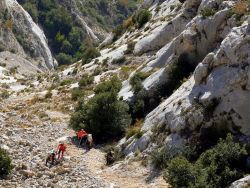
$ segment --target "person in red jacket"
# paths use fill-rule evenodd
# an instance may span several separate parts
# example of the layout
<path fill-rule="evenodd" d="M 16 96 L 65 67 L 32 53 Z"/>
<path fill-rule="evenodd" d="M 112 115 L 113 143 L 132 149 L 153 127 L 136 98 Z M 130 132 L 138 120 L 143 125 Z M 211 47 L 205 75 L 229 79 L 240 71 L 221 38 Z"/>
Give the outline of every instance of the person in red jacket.
<path fill-rule="evenodd" d="M 64 155 L 64 153 L 66 150 L 66 146 L 63 142 L 59 142 L 61 143 L 59 144 L 57 150 L 58 148 L 58 159 L 62 158 L 60 159 L 62 159 Z"/>
<path fill-rule="evenodd" d="M 81 129 L 77 134 L 77 135 L 79 142 L 79 146 L 83 143 L 81 142 L 87 139 L 87 135 L 88 135 L 85 130 Z"/>

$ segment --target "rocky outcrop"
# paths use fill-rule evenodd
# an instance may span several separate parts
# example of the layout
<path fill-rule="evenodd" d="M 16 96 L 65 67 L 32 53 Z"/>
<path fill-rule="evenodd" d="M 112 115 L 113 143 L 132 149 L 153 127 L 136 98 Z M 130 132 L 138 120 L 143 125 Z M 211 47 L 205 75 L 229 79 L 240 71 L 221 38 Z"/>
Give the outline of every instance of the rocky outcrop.
<path fill-rule="evenodd" d="M 228 130 L 234 133 L 250 136 L 249 118 L 250 94 L 250 89 L 249 85 L 250 81 L 249 37 L 249 24 L 246 17 L 242 17 L 240 23 L 236 19 L 231 12 L 234 2 L 230 1 L 206 1 L 204 0 L 200 2 L 196 1 L 186 1 L 180 11 L 184 11 L 184 7 L 191 3 L 195 3 L 197 12 L 187 23 L 180 33 L 165 40 L 165 45 L 153 56 L 149 60 L 146 65 L 138 68 L 139 71 L 154 72 L 142 83 L 147 92 L 155 92 L 154 89 L 163 84 L 169 79 L 168 72 L 171 71 L 172 65 L 177 63 L 180 57 L 184 57 L 186 63 L 190 64 L 195 68 L 189 72 L 193 75 L 185 82 L 155 109 L 146 116 L 144 124 L 141 130 L 145 135 L 140 139 L 128 140 L 124 142 L 127 146 L 123 152 L 127 154 L 139 150 L 145 153 L 150 153 L 156 144 L 164 145 L 165 144 L 181 145 L 191 139 L 185 132 L 190 132 L 202 134 L 210 128 Z M 125 82 L 120 94 L 126 100 L 134 96 L 129 82 Z M 158 137 L 159 132 L 155 131 L 159 127 L 163 127 L 166 132 L 163 143 L 152 143 L 153 138 Z M 137 45 L 141 44 L 142 41 L 148 41 L 148 45 L 154 45 L 149 35 L 138 41 Z M 217 10 L 214 12 L 210 12 L 207 16 L 204 11 L 212 8 Z M 150 140 L 145 141 L 145 136 L 151 134 Z M 152 34 L 155 36 L 162 32 L 156 31 Z M 136 46 L 135 50 L 140 49 Z"/>
<path fill-rule="evenodd" d="M 51 52 L 48 46 L 46 37 L 42 30 L 39 27 L 32 19 L 30 15 L 20 6 L 16 0 L 6 0 L 6 7 L 11 17 L 14 24 L 14 29 L 15 37 L 19 38 L 19 43 L 23 48 L 27 54 L 31 57 L 36 60 L 37 65 L 38 67 L 39 64 L 40 68 L 48 69 L 52 69 L 57 66 L 57 62 L 54 60 Z"/>
<path fill-rule="evenodd" d="M 247 176 L 241 179 L 236 181 L 237 182 L 232 183 L 232 185 L 228 188 L 245 188 L 249 187 L 250 183 L 250 176 Z"/>
<path fill-rule="evenodd" d="M 165 15 L 167 10 L 167 14 L 169 18 L 170 17 L 167 21 L 163 23 L 164 25 L 159 28 L 154 29 L 149 36 L 144 37 L 136 43 L 134 51 L 135 54 L 139 54 L 150 51 L 157 50 L 164 46 L 166 43 L 170 42 L 173 38 L 177 36 L 184 30 L 186 26 L 193 18 L 197 13 L 197 9 L 199 5 L 200 1 L 200 0 L 187 1 L 183 9 L 177 10 L 178 5 L 179 6 L 181 6 L 179 0 L 174 0 L 176 1 L 165 2 L 160 6 L 165 9 L 164 13 Z"/>

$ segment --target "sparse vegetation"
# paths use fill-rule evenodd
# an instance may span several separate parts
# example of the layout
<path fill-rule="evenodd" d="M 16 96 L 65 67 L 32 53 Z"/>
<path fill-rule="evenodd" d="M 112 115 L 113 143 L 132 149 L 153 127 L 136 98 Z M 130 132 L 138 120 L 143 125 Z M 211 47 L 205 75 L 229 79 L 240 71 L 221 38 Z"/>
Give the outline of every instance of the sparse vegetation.
<path fill-rule="evenodd" d="M 82 88 L 87 87 L 85 86 L 91 85 L 94 81 L 94 77 L 86 74 L 85 75 L 84 74 L 79 82 L 79 87 Z"/>
<path fill-rule="evenodd" d="M 122 64 L 122 63 L 126 62 L 126 57 L 124 56 L 121 57 L 116 59 L 113 59 L 112 64 Z"/>
<path fill-rule="evenodd" d="M 95 49 L 95 43 L 82 29 L 81 25 L 74 14 L 69 11 L 67 6 L 63 3 L 59 3 L 53 0 L 41 0 L 37 1 L 21 0 L 17 0 L 30 14 L 35 22 L 42 26 L 48 39 L 49 44 L 59 63 L 64 64 L 72 63 L 73 61 L 82 59 L 84 63 L 88 63 L 92 59 L 99 56 L 99 52 Z M 87 17 L 87 24 L 92 26 L 93 25 L 98 26 L 108 31 L 116 25 L 121 23 L 125 19 L 137 8 L 137 0 L 111 2 L 108 0 L 87 0 L 80 3 L 77 1 L 78 8 L 84 17 Z M 12 30 L 12 21 L 6 16 L 5 23 L 5 27 Z M 29 47 L 28 43 L 23 36 L 18 38 L 22 41 L 22 46 Z"/>
<path fill-rule="evenodd" d="M 149 10 L 145 9 L 141 9 L 136 15 L 135 18 L 138 28 L 140 28 L 150 20 L 152 16 Z"/>
<path fill-rule="evenodd" d="M 82 57 L 82 63 L 85 64 L 91 62 L 91 60 L 100 56 L 100 53 L 98 49 L 92 46 L 93 47 L 86 47 L 84 50 Z"/>
<path fill-rule="evenodd" d="M 2 99 L 6 99 L 9 98 L 10 94 L 7 90 L 3 89 L 0 94 L 0 96 Z"/>
<path fill-rule="evenodd" d="M 64 79 L 66 80 L 62 80 L 60 84 L 60 86 L 66 86 L 70 85 L 73 81 L 70 79 Z"/>
<path fill-rule="evenodd" d="M 126 51 L 123 53 L 128 54 L 132 54 L 134 50 L 135 44 L 135 42 L 133 41 L 129 41 L 131 42 L 128 42 Z"/>
<path fill-rule="evenodd" d="M 45 99 L 48 99 L 52 97 L 52 95 L 53 95 L 51 90 L 47 91 L 47 92 L 45 96 Z"/>
<path fill-rule="evenodd" d="M 216 10 L 215 10 L 211 8 L 205 8 L 201 10 L 201 14 L 203 18 L 206 18 L 212 16 L 216 13 Z"/>
<path fill-rule="evenodd" d="M 73 88 L 71 91 L 71 99 L 74 101 L 76 101 L 81 98 L 84 97 L 84 91 L 79 88 Z"/>
<path fill-rule="evenodd" d="M 143 121 L 141 120 L 136 120 L 135 124 L 130 126 L 130 127 L 127 128 L 126 133 L 126 137 L 127 139 L 133 136 L 135 136 L 135 138 L 140 138 L 143 134 L 143 132 L 141 130 L 142 124 L 143 126 Z"/>
<path fill-rule="evenodd" d="M 151 19 L 152 15 L 150 11 L 146 9 L 139 9 L 134 15 L 130 17 L 126 20 L 123 22 L 124 23 L 119 25 L 114 29 L 113 30 L 114 35 L 115 33 L 114 40 L 114 41 L 118 39 L 126 30 L 134 30 L 131 28 L 141 28 Z"/>

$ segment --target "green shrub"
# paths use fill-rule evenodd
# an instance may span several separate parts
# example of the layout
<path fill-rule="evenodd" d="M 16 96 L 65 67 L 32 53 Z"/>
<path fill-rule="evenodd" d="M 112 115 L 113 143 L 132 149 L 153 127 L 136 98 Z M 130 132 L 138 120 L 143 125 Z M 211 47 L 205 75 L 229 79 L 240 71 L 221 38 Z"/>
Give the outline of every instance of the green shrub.
<path fill-rule="evenodd" d="M 185 155 L 185 156 L 189 156 L 190 150 L 188 147 L 184 146 L 178 146 L 174 145 L 172 146 L 166 145 L 161 148 L 156 150 L 152 153 L 151 158 L 152 163 L 157 169 L 161 169 L 161 170 L 166 168 L 167 167 L 169 162 L 173 159 L 178 156 Z"/>
<path fill-rule="evenodd" d="M 0 96 L 2 99 L 6 99 L 9 98 L 10 94 L 7 90 L 2 90 L 1 94 L 0 92 Z"/>
<path fill-rule="evenodd" d="M 195 169 L 191 163 L 184 157 L 183 156 L 179 156 L 173 159 L 172 159 L 168 165 L 167 171 L 165 175 L 166 180 L 170 183 L 173 188 L 186 187 L 192 187 L 192 183 L 194 183 L 197 175 Z"/>
<path fill-rule="evenodd" d="M 83 54 L 82 60 L 83 64 L 87 64 L 87 63 L 91 62 L 91 60 L 100 56 L 101 55 L 98 49 L 94 47 L 89 47 L 86 49 L 85 50 Z"/>
<path fill-rule="evenodd" d="M 59 53 L 56 57 L 56 58 L 60 65 L 68 65 L 72 63 L 73 63 L 73 59 L 72 56 L 68 55 L 64 53 Z"/>
<path fill-rule="evenodd" d="M 11 164 L 11 160 L 9 156 L 6 151 L 0 148 L 0 177 L 2 177 L 6 176 L 10 173 L 12 168 L 13 168 Z"/>
<path fill-rule="evenodd" d="M 243 177 L 244 172 L 244 168 L 247 155 L 247 150 L 246 152 L 245 146 L 241 146 L 239 143 L 234 143 L 232 135 L 229 134 L 225 140 L 220 139 L 217 145 L 201 154 L 198 160 L 194 163 L 189 162 L 185 157 L 179 157 L 175 158 L 169 162 L 165 176 L 167 180 L 174 188 L 181 187 L 227 187 L 234 181 Z"/>
<path fill-rule="evenodd" d="M 83 90 L 82 90 L 78 88 L 73 88 L 71 91 L 71 98 L 73 101 L 77 101 L 78 99 L 83 97 L 84 95 L 84 94 Z"/>
<path fill-rule="evenodd" d="M 114 139 L 118 139 L 122 136 L 125 131 L 126 127 L 130 124 L 130 118 L 128 112 L 128 105 L 123 102 L 118 100 L 118 92 L 121 87 L 121 83 L 116 77 L 108 81 L 98 85 L 95 90 L 95 96 L 92 98 L 85 104 L 81 102 L 79 104 L 71 118 L 70 125 L 73 129 L 77 130 L 80 128 L 84 127 L 88 132 L 92 133 L 94 137 L 97 142 L 104 142 L 109 141 Z M 119 88 L 116 87 L 119 86 Z"/>
<path fill-rule="evenodd" d="M 87 87 L 85 86 L 91 85 L 94 81 L 94 77 L 86 74 L 85 75 L 84 74 L 79 82 L 79 87 L 82 88 Z"/>
<path fill-rule="evenodd" d="M 92 75 L 92 76 L 96 76 L 101 74 L 102 73 L 102 69 L 99 67 L 95 69 Z"/>
<path fill-rule="evenodd" d="M 121 24 L 117 26 L 113 29 L 112 33 L 114 33 L 114 36 L 113 41 L 115 41 L 124 33 L 124 29 L 122 24 Z"/>
<path fill-rule="evenodd" d="M 203 18 L 206 18 L 212 16 L 216 13 L 216 10 L 215 10 L 211 8 L 205 8 L 201 10 L 201 14 Z"/>
<path fill-rule="evenodd" d="M 70 79 L 67 79 L 63 80 L 60 84 L 60 86 L 70 85 L 72 82 L 72 80 Z"/>
<path fill-rule="evenodd" d="M 120 80 L 115 76 L 109 81 L 107 81 L 100 84 L 96 86 L 94 90 L 95 94 L 105 93 L 107 92 L 118 93 L 120 90 L 122 86 L 122 84 Z"/>
<path fill-rule="evenodd" d="M 151 73 L 149 72 L 138 72 L 130 79 L 130 83 L 132 87 L 134 92 L 137 93 L 143 88 L 142 84 L 142 80 L 143 81 L 148 77 L 149 77 Z"/>
<path fill-rule="evenodd" d="M 131 41 L 127 44 L 127 48 L 125 52 L 123 53 L 128 54 L 129 54 L 133 53 L 134 49 L 136 43 L 134 41 Z"/>
<path fill-rule="evenodd" d="M 142 124 L 143 126 L 143 121 L 139 120 L 136 120 L 135 124 L 130 126 L 130 127 L 127 128 L 126 133 L 126 137 L 127 139 L 133 136 L 136 136 L 134 137 L 139 139 L 143 134 L 143 132 L 141 130 Z"/>
<path fill-rule="evenodd" d="M 142 9 L 136 14 L 135 19 L 138 26 L 138 28 L 140 28 L 145 24 L 151 19 L 152 15 L 150 11 L 146 9 Z"/>
<path fill-rule="evenodd" d="M 161 6 L 159 4 L 155 9 L 156 14 L 157 13 L 161 10 Z"/>
<path fill-rule="evenodd" d="M 126 58 L 127 57 L 123 56 L 117 59 L 113 59 L 112 64 L 121 64 L 125 62 L 126 60 Z"/>

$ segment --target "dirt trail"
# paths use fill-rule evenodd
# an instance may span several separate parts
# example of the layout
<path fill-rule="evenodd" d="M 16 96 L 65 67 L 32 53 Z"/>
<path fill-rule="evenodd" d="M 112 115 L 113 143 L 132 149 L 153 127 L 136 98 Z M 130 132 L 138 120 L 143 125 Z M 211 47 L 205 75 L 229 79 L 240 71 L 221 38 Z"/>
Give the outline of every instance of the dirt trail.
<path fill-rule="evenodd" d="M 117 187 L 126 188 L 143 188 L 150 187 L 164 188 L 168 186 L 161 176 L 158 177 L 151 173 L 150 170 L 143 166 L 137 161 L 130 161 L 126 160 L 107 167 L 105 164 L 105 154 L 99 149 L 94 148 L 88 151 L 73 144 L 69 141 L 66 154 L 63 163 L 50 169 L 44 166 L 44 161 L 47 151 L 56 146 L 59 140 L 76 135 L 68 126 L 69 116 L 55 109 L 48 107 L 49 102 L 30 101 L 31 97 L 16 97 L 0 103 L 1 108 L 0 115 L 0 144 L 8 148 L 12 157 L 15 167 L 12 174 L 8 180 L 0 180 L 0 187 L 72 187 L 102 187 L 113 188 Z"/>
<path fill-rule="evenodd" d="M 150 170 L 145 167 L 138 161 L 130 161 L 132 162 L 124 161 L 118 162 L 111 166 L 105 166 L 105 154 L 99 149 L 92 148 L 90 151 L 88 151 L 82 148 L 79 148 L 74 145 L 69 145 L 67 153 L 70 156 L 82 156 L 82 160 L 85 161 L 86 166 L 88 170 L 91 174 L 91 176 L 96 177 L 101 180 L 108 183 L 110 187 L 133 188 L 149 188 L 154 187 L 161 188 L 165 188 L 170 187 L 166 183 L 162 176 L 158 176 L 155 173 L 151 174 Z M 67 135 L 74 136 L 74 132 L 67 130 Z"/>

